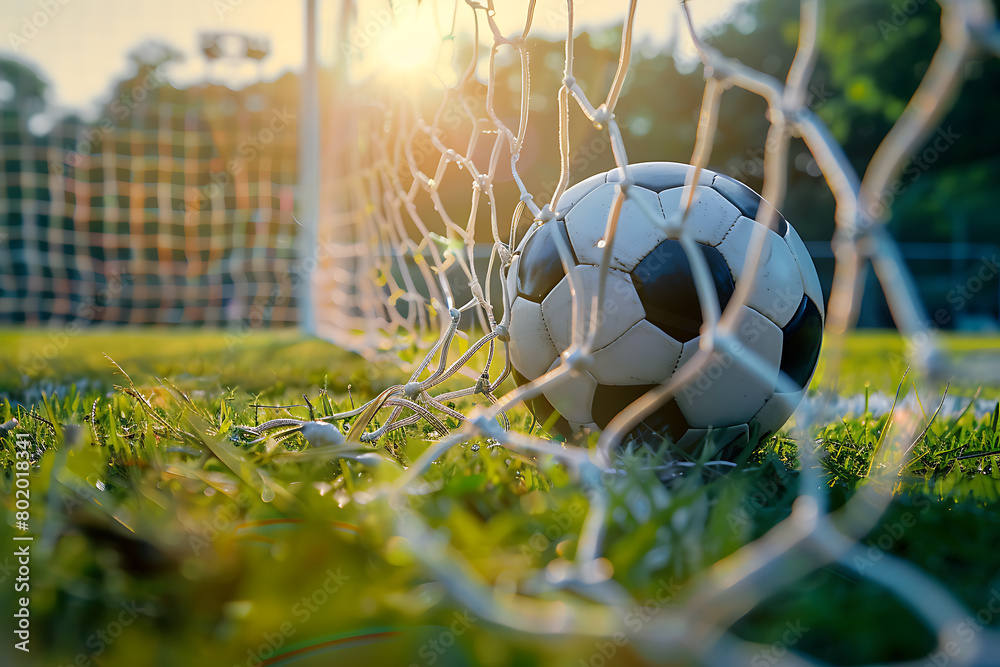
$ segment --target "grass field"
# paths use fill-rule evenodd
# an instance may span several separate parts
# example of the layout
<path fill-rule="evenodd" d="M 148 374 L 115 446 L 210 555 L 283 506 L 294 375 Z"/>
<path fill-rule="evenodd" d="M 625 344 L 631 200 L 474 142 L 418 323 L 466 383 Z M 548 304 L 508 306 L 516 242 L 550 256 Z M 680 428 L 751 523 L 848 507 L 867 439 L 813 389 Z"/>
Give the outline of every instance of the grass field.
<path fill-rule="evenodd" d="M 374 366 L 323 342 L 290 332 L 234 334 L 154 329 L 91 331 L 74 335 L 46 330 L 0 331 L 0 422 L 20 421 L 3 436 L 3 495 L 8 518 L 0 530 L 0 540 L 14 546 L 18 444 L 25 441 L 30 460 L 31 652 L 28 661 L 7 642 L 0 646 L 0 663 L 42 665 L 260 665 L 284 664 L 553 665 L 641 664 L 670 657 L 642 654 L 628 641 L 615 646 L 611 659 L 592 636 L 544 639 L 503 630 L 471 614 L 395 532 L 395 512 L 387 503 L 359 503 L 361 495 L 399 474 L 434 438 L 424 426 L 392 433 L 377 450 L 401 467 L 311 458 L 301 437 L 248 444 L 233 436 L 235 425 L 251 426 L 276 417 L 309 418 L 304 393 L 319 416 L 351 408 L 401 379 L 390 365 Z M 902 557 L 939 581 L 973 614 L 1000 602 L 1000 561 L 994 557 L 1000 522 L 994 510 L 1000 491 L 997 455 L 969 456 L 999 450 L 998 409 L 976 408 L 935 419 L 885 492 L 893 495 L 886 514 L 865 538 L 871 561 L 819 569 L 775 593 L 735 624 L 736 635 L 774 649 L 759 656 L 768 665 L 787 649 L 821 656 L 830 663 L 855 664 L 922 658 L 933 646 L 933 635 L 907 607 L 865 577 L 884 553 Z M 666 486 L 629 457 L 629 474 L 612 485 L 604 554 L 616 580 L 640 601 L 669 590 L 669 598 L 684 601 L 686 583 L 788 517 L 801 475 L 795 445 L 781 434 L 764 443 L 747 466 L 723 476 L 693 473 Z M 575 552 L 588 500 L 563 467 L 545 459 L 535 460 L 473 441 L 449 451 L 426 475 L 429 490 L 416 510 L 484 580 L 501 588 Z M 893 463 L 882 436 L 892 414 L 849 414 L 814 433 L 823 456 L 819 479 L 836 509 L 870 480 L 869 470 Z M 851 337 L 839 386 L 844 393 L 895 393 L 904 368 L 901 341 L 890 333 Z M 0 554 L 0 599 L 5 609 L 16 609 L 14 555 Z M 959 353 L 1000 352 L 1000 338 L 949 338 L 946 346 Z M 996 405 L 998 387 L 983 387 L 979 405 Z M 511 415 L 515 428 L 526 429 L 531 417 L 520 409 Z M 977 389 L 959 384 L 954 388 L 966 406 Z M 919 396 L 928 416 L 940 397 Z M 979 622 L 1000 629 L 1000 618 L 992 614 Z M 789 642 L 789 623 L 802 630 Z"/>

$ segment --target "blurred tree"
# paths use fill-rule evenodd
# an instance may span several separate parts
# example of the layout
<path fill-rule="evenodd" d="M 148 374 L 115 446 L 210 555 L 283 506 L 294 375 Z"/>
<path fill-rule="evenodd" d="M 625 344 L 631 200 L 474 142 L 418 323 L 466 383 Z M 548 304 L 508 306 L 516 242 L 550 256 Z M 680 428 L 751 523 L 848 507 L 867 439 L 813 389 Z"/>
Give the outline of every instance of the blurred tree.
<path fill-rule="evenodd" d="M 828 124 L 853 166 L 862 175 L 879 144 L 902 113 L 924 75 L 940 41 L 940 6 L 931 2 L 910 6 L 883 0 L 846 0 L 827 4 L 817 66 L 810 83 L 810 108 Z M 900 240 L 952 241 L 954 216 L 963 218 L 968 240 L 993 241 L 992 215 L 976 184 L 995 183 L 1000 164 L 994 157 L 1000 144 L 1000 130 L 992 121 L 1000 112 L 1000 61 L 983 54 L 982 60 L 969 63 L 956 104 L 900 176 L 901 194 L 884 201 L 893 209 L 892 229 Z M 790 67 L 798 34 L 798 0 L 761 0 L 747 9 L 751 25 L 731 24 L 711 41 L 724 53 L 782 80 Z M 741 156 L 746 147 L 764 146 L 760 137 L 768 125 L 759 103 L 742 91 L 726 93 L 721 113 L 719 138 L 712 161 L 726 165 L 728 172 L 758 188 L 760 171 L 753 163 L 759 148 Z M 801 142 L 794 142 L 786 214 L 813 239 L 830 237 L 833 200 Z M 825 223 L 813 229 L 809 220 L 818 218 Z M 920 224 L 910 224 L 918 212 Z"/>
<path fill-rule="evenodd" d="M 142 43 L 131 50 L 127 57 L 132 66 L 133 72 L 113 85 L 112 100 L 125 100 L 133 98 L 135 89 L 150 91 L 160 86 L 165 80 L 165 70 L 168 65 L 177 62 L 183 62 L 185 58 L 182 52 L 170 45 L 156 40 L 151 40 Z"/>
<path fill-rule="evenodd" d="M 40 73 L 34 68 L 22 61 L 0 57 L 0 112 L 3 118 L 5 131 L 26 129 L 29 119 L 45 110 L 48 84 Z"/>

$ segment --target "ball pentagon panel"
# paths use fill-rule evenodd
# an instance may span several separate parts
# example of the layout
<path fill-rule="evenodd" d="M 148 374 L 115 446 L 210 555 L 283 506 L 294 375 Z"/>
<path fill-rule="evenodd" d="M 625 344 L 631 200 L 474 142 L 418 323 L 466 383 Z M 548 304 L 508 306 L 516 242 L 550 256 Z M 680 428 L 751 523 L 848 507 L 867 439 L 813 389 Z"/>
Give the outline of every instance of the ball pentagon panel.
<path fill-rule="evenodd" d="M 646 313 L 646 318 L 672 338 L 683 343 L 698 335 L 702 324 L 702 311 L 688 257 L 680 241 L 668 239 L 652 250 L 632 272 L 632 281 Z M 730 269 L 721 252 L 709 246 L 698 244 L 698 248 L 707 263 L 721 309 L 725 307 L 733 293 L 734 285 Z"/>
<path fill-rule="evenodd" d="M 597 386 L 594 394 L 592 412 L 596 424 L 603 429 L 628 406 L 656 387 L 657 385 L 601 385 Z M 675 442 L 679 441 L 690 427 L 683 413 L 675 400 L 668 400 L 641 421 L 637 428 L 637 435 L 648 433 L 668 436 Z"/>
<path fill-rule="evenodd" d="M 563 277 L 565 271 L 555 238 L 556 234 L 561 237 L 572 255 L 572 246 L 570 245 L 564 222 L 560 220 L 553 220 L 534 229 L 523 239 L 517 273 L 517 294 L 531 301 L 541 302 Z M 531 261 L 524 261 L 523 257 L 528 257 Z"/>
<path fill-rule="evenodd" d="M 628 166 L 628 174 L 633 184 L 657 193 L 667 189 L 684 186 L 689 178 L 693 179 L 695 167 L 691 165 L 667 162 L 634 163 Z M 714 172 L 702 169 L 699 174 L 697 185 L 711 185 L 715 177 Z M 622 178 L 620 170 L 613 169 L 607 173 L 606 183 L 615 184 L 621 182 Z"/>
<path fill-rule="evenodd" d="M 782 328 L 783 346 L 780 369 L 798 388 L 807 387 L 816 367 L 820 351 L 823 325 L 823 318 L 816 304 L 808 297 L 804 296 L 798 309 L 789 322 Z"/>

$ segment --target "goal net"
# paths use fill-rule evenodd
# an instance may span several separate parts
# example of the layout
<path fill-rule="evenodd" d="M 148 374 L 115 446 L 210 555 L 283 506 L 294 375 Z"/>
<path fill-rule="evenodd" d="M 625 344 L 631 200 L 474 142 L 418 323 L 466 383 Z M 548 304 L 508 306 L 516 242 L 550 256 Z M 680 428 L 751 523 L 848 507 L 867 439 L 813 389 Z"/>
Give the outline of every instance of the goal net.
<path fill-rule="evenodd" d="M 614 636 L 637 601 L 607 576 L 602 540 L 609 480 L 614 478 L 615 450 L 637 421 L 682 391 L 733 341 L 730 312 L 744 304 L 739 291 L 722 312 L 703 311 L 709 343 L 671 377 L 623 410 L 587 447 L 564 446 L 504 416 L 587 363 L 601 308 L 575 300 L 573 342 L 564 364 L 521 386 L 503 383 L 509 375 L 507 326 L 511 299 L 505 279 L 514 249 L 533 222 L 550 220 L 568 186 L 613 167 L 621 184 L 630 183 L 629 142 L 624 139 L 657 119 L 629 112 L 629 101 L 650 92 L 628 88 L 637 63 L 639 2 L 619 2 L 617 32 L 590 36 L 576 25 L 576 3 L 437 0 L 419 2 L 342 3 L 332 42 L 339 63 L 333 87 L 336 104 L 322 131 L 321 210 L 312 247 L 309 310 L 315 333 L 397 370 L 399 381 L 359 411 L 347 440 L 372 442 L 395 428 L 429 420 L 440 437 L 411 466 L 390 496 L 399 511 L 398 532 L 412 543 L 414 554 L 475 614 L 509 628 L 537 634 Z M 990 2 L 969 0 L 941 2 L 941 41 L 917 89 L 860 174 L 814 109 L 810 86 L 825 14 L 822 0 L 801 0 L 795 57 L 780 76 L 756 70 L 726 55 L 724 44 L 704 39 L 710 28 L 691 12 L 699 3 L 680 3 L 678 15 L 704 71 L 704 85 L 689 153 L 661 158 L 690 164 L 688 187 L 711 165 L 722 107 L 737 88 L 762 98 L 770 124 L 762 156 L 763 198 L 781 210 L 789 189 L 790 145 L 801 141 L 836 201 L 833 281 L 828 293 L 823 381 L 818 394 L 799 407 L 791 434 L 799 445 L 801 494 L 789 519 L 707 571 L 683 603 L 662 605 L 630 640 L 647 650 L 719 664 L 744 664 L 758 649 L 729 632 L 733 623 L 779 588 L 829 563 L 850 563 L 889 500 L 876 483 L 865 487 L 833 514 L 823 493 L 812 439 L 816 426 L 832 420 L 824 399 L 834 396 L 847 334 L 854 328 L 866 274 L 873 271 L 907 347 L 912 376 L 929 387 L 958 372 L 971 379 L 996 370 L 990 365 L 963 368 L 940 351 L 934 329 L 885 223 L 894 188 L 905 165 L 936 129 L 961 89 L 967 63 L 998 45 Z M 473 439 L 486 439 L 521 453 L 560 461 L 579 478 L 591 501 L 575 557 L 516 584 L 485 581 L 410 507 L 422 474 L 446 451 Z M 943 588 L 908 564 L 888 556 L 866 575 L 907 604 L 936 634 L 942 651 L 966 613 Z M 903 458 L 925 422 L 918 408 L 902 408 L 886 440 L 887 461 Z M 614 33 L 618 56 L 597 71 L 581 70 L 574 55 Z M 998 638 L 984 631 L 968 656 L 984 655 Z M 753 276 L 762 239 L 752 241 L 744 276 Z M 619 233 L 617 205 L 607 223 L 606 240 Z M 535 158 L 546 150 L 559 170 L 547 172 Z M 462 396 L 478 404 L 462 413 L 448 405 Z M 562 33 L 557 52 L 539 37 Z M 714 287 L 695 272 L 700 295 Z M 757 222 L 768 224 L 772 209 L 761 207 Z M 447 433 L 445 418 L 458 419 L 459 427 Z M 566 263 L 570 280 L 581 280 L 571 262 Z M 620 203 L 630 199 L 625 186 L 616 195 Z"/>
<path fill-rule="evenodd" d="M 171 85 L 161 70 L 145 63 L 133 77 L 119 82 L 93 124 L 69 114 L 48 128 L 34 128 L 29 120 L 44 105 L 39 74 L 15 60 L 2 60 L 0 86 L 12 99 L 0 99 L 0 157 L 5 171 L 0 196 L 0 323 L 37 325 L 67 322 L 78 329 L 93 324 L 226 326 L 244 322 L 245 327 L 293 325 L 299 320 L 291 283 L 296 265 L 295 247 L 296 123 L 297 94 L 285 86 L 260 84 L 238 91 L 210 83 L 182 90 Z"/>

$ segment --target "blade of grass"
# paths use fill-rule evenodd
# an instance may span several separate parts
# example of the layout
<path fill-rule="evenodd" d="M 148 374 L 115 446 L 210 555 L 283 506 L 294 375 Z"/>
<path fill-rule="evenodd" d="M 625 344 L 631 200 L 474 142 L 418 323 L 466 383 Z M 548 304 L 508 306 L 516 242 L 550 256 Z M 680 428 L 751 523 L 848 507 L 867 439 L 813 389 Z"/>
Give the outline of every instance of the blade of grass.
<path fill-rule="evenodd" d="M 870 477 L 872 469 L 875 463 L 876 459 L 880 454 L 888 432 L 892 425 L 894 413 L 905 378 L 909 370 L 908 366 L 902 376 L 896 390 L 893 401 L 885 423 L 877 441 L 873 449 L 868 468 L 864 477 Z"/>

